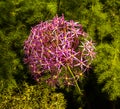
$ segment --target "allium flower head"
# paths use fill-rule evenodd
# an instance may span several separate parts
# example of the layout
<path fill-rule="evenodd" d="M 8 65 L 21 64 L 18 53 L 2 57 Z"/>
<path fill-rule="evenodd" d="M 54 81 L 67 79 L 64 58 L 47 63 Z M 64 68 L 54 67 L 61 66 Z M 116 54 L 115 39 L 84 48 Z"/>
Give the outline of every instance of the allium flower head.
<path fill-rule="evenodd" d="M 88 40 L 88 36 L 87 35 L 83 30 L 81 24 L 77 23 L 72 20 L 70 21 L 66 21 L 63 16 L 61 17 L 55 16 L 52 20 L 43 22 L 41 22 L 37 25 L 33 27 L 29 36 L 27 40 L 25 41 L 24 46 L 24 51 L 25 55 L 24 62 L 28 64 L 33 77 L 36 80 L 40 80 L 41 77 L 45 75 L 50 74 L 50 78 L 49 76 L 46 80 L 46 82 L 52 85 L 60 84 L 61 79 L 64 83 L 69 85 L 75 83 L 72 83 L 73 79 L 71 76 L 66 69 L 68 65 L 73 71 L 74 76 L 78 78 L 75 79 L 79 79 L 78 76 L 78 72 L 85 72 L 88 68 L 95 56 L 94 47 L 92 40 Z M 64 69 L 65 71 L 62 70 Z"/>

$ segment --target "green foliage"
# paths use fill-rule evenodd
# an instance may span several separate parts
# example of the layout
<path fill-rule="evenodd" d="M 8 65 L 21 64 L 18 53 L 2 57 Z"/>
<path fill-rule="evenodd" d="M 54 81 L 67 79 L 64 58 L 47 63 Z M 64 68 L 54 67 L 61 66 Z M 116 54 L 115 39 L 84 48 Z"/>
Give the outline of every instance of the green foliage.
<path fill-rule="evenodd" d="M 118 44 L 116 41 L 115 46 L 107 44 L 102 44 L 97 47 L 97 54 L 98 52 L 96 59 L 94 63 L 96 67 L 95 68 L 95 73 L 97 73 L 98 77 L 98 83 L 102 83 L 104 87 L 102 89 L 103 92 L 107 92 L 107 93 L 109 96 L 110 100 L 114 100 L 118 98 L 119 96 L 120 98 L 120 87 L 119 89 L 120 85 L 119 83 L 120 81 L 120 60 L 119 62 L 120 58 L 120 49 L 116 45 Z"/>
<path fill-rule="evenodd" d="M 24 72 L 24 68 L 22 60 L 23 60 L 22 57 L 22 51 L 23 47 L 21 46 L 24 44 L 22 44 L 25 37 L 25 33 L 20 31 L 26 30 L 25 29 L 25 28 L 21 26 L 21 27 L 16 28 L 16 29 L 11 32 L 10 32 L 7 34 L 3 34 L 3 32 L 1 32 L 0 39 L 1 37 L 0 51 L 1 49 L 0 56 L 1 59 L 0 64 L 0 79 L 5 82 L 4 83 L 6 87 L 8 86 L 9 88 L 16 87 L 16 81 L 14 77 L 14 76 L 19 74 L 21 72 Z M 25 76 L 24 74 L 23 76 L 21 76 L 21 79 Z M 1 90 L 3 90 L 2 87 Z M 22 75 L 22 73 L 20 74 L 21 75 Z"/>
<path fill-rule="evenodd" d="M 0 109 L 65 109 L 66 103 L 66 99 L 65 101 L 64 97 L 62 93 L 57 93 L 53 90 L 55 89 L 49 89 L 51 88 L 44 86 L 46 85 L 37 85 L 31 86 L 26 83 L 24 83 L 24 84 L 21 88 L 23 89 L 21 90 L 15 89 L 8 92 L 6 91 L 2 92 L 2 95 L 0 95 Z"/>
<path fill-rule="evenodd" d="M 120 38 L 119 34 L 120 34 L 119 30 L 120 26 L 119 19 L 120 21 L 120 16 L 118 15 L 119 11 L 117 11 L 118 7 L 118 1 L 114 2 L 109 0 L 106 0 L 106 1 L 103 6 L 104 6 L 103 10 L 107 16 L 104 22 L 96 28 L 98 28 L 98 36 L 100 40 L 101 40 L 99 45 L 97 47 L 97 56 L 95 62 L 94 61 L 95 67 L 95 73 L 97 74 L 98 78 L 98 83 L 101 83 L 103 86 L 102 91 L 107 93 L 109 97 L 110 100 L 116 100 L 119 96 L 120 98 L 120 84 L 119 86 L 120 78 L 120 66 L 119 68 L 120 62 Z M 108 1 L 112 3 L 111 4 L 109 3 L 108 2 Z M 109 11 L 108 9 L 109 7 Z"/>

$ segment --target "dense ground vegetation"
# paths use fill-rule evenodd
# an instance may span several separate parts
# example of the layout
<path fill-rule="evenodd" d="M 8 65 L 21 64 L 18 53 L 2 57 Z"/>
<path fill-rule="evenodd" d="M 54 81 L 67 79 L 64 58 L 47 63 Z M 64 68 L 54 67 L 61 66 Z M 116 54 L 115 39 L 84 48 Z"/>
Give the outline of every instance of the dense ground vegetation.
<path fill-rule="evenodd" d="M 0 109 L 79 109 L 118 109 L 120 108 L 119 102 L 120 104 L 120 35 L 120 1 L 118 0 L 33 0 L 0 0 Z M 80 77 L 82 78 L 79 84 L 80 87 L 83 92 L 83 95 L 79 95 L 75 87 L 63 88 L 58 87 L 56 89 L 46 86 L 46 84 L 39 84 L 31 78 L 31 76 L 27 66 L 24 64 L 23 59 L 24 56 L 23 51 L 23 47 L 24 41 L 29 35 L 32 26 L 34 26 L 41 21 L 45 21 L 53 18 L 57 13 L 60 17 L 63 13 L 67 21 L 72 19 L 75 21 L 80 22 L 85 30 L 93 39 L 96 44 L 96 51 L 97 55 L 92 65 L 90 70 Z"/>

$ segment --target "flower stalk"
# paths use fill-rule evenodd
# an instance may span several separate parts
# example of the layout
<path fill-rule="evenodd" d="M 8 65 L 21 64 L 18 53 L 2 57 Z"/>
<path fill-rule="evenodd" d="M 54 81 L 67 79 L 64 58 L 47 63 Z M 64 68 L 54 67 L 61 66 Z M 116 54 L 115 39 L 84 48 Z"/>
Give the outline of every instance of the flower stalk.
<path fill-rule="evenodd" d="M 83 95 L 82 94 L 82 93 L 78 84 L 77 80 L 76 80 L 74 75 L 72 71 L 71 72 L 71 68 L 67 65 L 67 67 L 70 73 L 74 80 L 75 84 L 76 88 L 77 87 L 79 94 Z"/>

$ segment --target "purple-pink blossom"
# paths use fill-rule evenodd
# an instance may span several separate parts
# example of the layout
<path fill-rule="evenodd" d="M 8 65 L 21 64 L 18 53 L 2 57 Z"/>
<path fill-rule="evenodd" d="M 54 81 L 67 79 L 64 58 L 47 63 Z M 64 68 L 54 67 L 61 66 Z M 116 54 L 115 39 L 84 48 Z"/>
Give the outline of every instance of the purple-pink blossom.
<path fill-rule="evenodd" d="M 88 36 L 87 35 L 83 30 L 81 24 L 72 20 L 68 21 L 64 19 L 64 16 L 59 17 L 55 16 L 52 20 L 41 22 L 37 25 L 33 27 L 32 26 L 31 32 L 29 36 L 25 41 L 24 46 L 24 53 L 25 55 L 24 62 L 29 65 L 29 68 L 31 72 L 34 79 L 39 81 L 41 77 L 45 75 L 49 74 L 48 78 L 45 81 L 50 84 L 54 85 L 59 84 L 62 79 L 63 83 L 67 84 L 67 80 L 69 85 L 71 80 L 71 85 L 73 84 L 73 80 L 71 75 L 67 72 L 67 66 L 71 67 L 70 68 L 75 70 L 74 75 L 74 76 L 78 75 L 78 71 L 84 72 L 89 68 L 88 66 L 90 65 L 95 56 L 94 47 L 92 40 L 88 40 Z M 63 69 L 66 70 L 66 71 L 63 71 Z M 76 70 L 80 69 L 79 70 L 79 71 Z M 66 77 L 67 74 L 67 79 Z"/>

